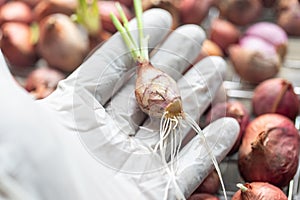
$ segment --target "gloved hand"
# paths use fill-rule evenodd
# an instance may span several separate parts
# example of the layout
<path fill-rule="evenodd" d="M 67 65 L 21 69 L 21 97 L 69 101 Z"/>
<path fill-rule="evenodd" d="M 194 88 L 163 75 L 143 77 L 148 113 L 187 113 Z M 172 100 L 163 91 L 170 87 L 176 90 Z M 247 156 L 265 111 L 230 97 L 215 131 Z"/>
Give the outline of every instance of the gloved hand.
<path fill-rule="evenodd" d="M 66 79 L 60 82 L 57 89 L 47 98 L 36 102 L 20 87 L 16 83 L 10 74 L 3 57 L 1 57 L 0 78 L 1 103 L 0 110 L 0 199 L 29 200 L 86 200 L 101 199 L 105 200 L 126 199 L 163 199 L 167 189 L 167 199 L 175 199 L 175 190 L 172 184 L 167 187 L 169 178 L 157 152 L 153 152 L 152 147 L 158 141 L 159 120 L 151 119 L 139 110 L 134 97 L 134 64 L 119 34 L 116 34 L 95 51 L 81 66 Z M 152 51 L 151 63 L 168 73 L 177 80 L 182 95 L 184 111 L 190 114 L 194 119 L 198 119 L 208 106 L 222 83 L 222 77 L 225 71 L 225 61 L 218 57 L 209 57 L 197 64 L 182 77 L 181 73 L 187 69 L 199 53 L 202 41 L 206 38 L 202 28 L 195 25 L 186 25 L 169 34 L 171 25 L 171 17 L 165 10 L 153 9 L 144 13 L 145 33 L 150 36 L 149 45 L 151 49 L 159 45 L 158 51 Z M 184 146 L 180 152 L 176 174 L 176 180 L 181 190 L 187 198 L 213 168 L 212 164 L 200 136 L 191 137 L 192 133 L 189 127 L 183 127 L 182 132 L 185 137 Z M 230 118 L 223 118 L 205 128 L 204 132 L 217 160 L 222 160 L 230 149 L 236 139 L 239 127 L 236 121 Z M 135 28 L 135 21 L 132 21 L 130 26 Z"/>

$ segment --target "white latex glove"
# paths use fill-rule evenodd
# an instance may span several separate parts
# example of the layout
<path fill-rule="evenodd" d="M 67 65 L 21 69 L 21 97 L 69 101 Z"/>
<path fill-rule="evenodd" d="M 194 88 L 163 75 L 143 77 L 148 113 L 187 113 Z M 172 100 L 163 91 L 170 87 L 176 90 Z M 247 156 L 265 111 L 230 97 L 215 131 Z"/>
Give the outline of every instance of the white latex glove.
<path fill-rule="evenodd" d="M 47 98 L 38 102 L 33 100 L 23 89 L 18 86 L 11 76 L 3 58 L 1 56 L 0 79 L 0 120 L 0 199 L 29 200 L 88 200 L 99 199 L 103 200 L 128 199 L 163 199 L 167 183 L 169 179 L 157 153 L 153 153 L 151 146 L 157 142 L 158 120 L 149 120 L 146 115 L 139 110 L 134 97 L 134 64 L 120 36 L 116 34 L 98 49 L 72 74 L 65 80 L 60 82 L 56 91 Z M 164 70 L 177 80 L 182 94 L 184 110 L 196 119 L 204 112 L 222 82 L 222 76 L 225 70 L 225 62 L 219 57 L 208 58 L 197 64 L 183 76 L 179 75 L 186 70 L 199 53 L 201 44 L 205 37 L 203 30 L 199 27 L 194 25 L 186 25 L 173 32 L 163 41 L 169 32 L 171 24 L 171 17 L 165 10 L 153 9 L 144 13 L 145 34 L 149 34 L 151 49 L 161 43 L 160 49 L 153 56 L 151 60 L 154 65 Z M 177 183 L 187 198 L 213 168 L 212 164 L 200 136 L 195 136 L 180 152 L 178 169 L 176 173 Z M 223 159 L 234 143 L 239 129 L 236 121 L 230 118 L 223 118 L 208 126 L 204 131 L 215 156 L 219 161 Z M 175 199 L 173 185 L 169 184 L 168 199 Z M 186 136 L 191 129 L 186 127 L 181 130 Z M 133 21 L 130 27 L 135 27 Z"/>

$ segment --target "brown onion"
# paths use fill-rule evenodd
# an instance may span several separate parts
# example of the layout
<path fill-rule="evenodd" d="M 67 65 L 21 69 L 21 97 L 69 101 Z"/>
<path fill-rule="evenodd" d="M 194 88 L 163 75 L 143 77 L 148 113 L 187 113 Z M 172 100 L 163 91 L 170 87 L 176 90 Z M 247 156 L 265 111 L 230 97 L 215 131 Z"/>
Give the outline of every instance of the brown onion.
<path fill-rule="evenodd" d="M 262 12 L 262 6 L 260 0 L 224 0 L 220 1 L 219 6 L 221 16 L 228 20 L 237 25 L 244 26 L 254 22 L 259 18 Z"/>
<path fill-rule="evenodd" d="M 0 24 L 2 24 L 5 22 L 16 22 L 31 23 L 33 19 L 33 15 L 31 9 L 27 4 L 20 1 L 11 1 L 6 3 L 0 7 Z"/>
<path fill-rule="evenodd" d="M 219 200 L 219 198 L 213 195 L 204 193 L 196 193 L 198 194 L 194 194 L 189 197 L 188 200 Z"/>
<path fill-rule="evenodd" d="M 57 70 L 52 68 L 46 67 L 42 67 L 34 70 L 29 74 L 26 80 L 25 87 L 25 89 L 31 93 L 35 98 L 36 99 L 42 99 L 46 97 L 53 92 L 56 88 L 59 81 L 65 78 L 66 75 L 60 71 Z"/>
<path fill-rule="evenodd" d="M 254 119 L 247 127 L 239 151 L 238 165 L 241 176 L 248 182 L 260 181 L 261 182 L 268 182 L 277 186 L 280 187 L 286 186 L 296 173 L 298 165 L 299 149 L 299 134 L 292 121 L 284 116 L 277 114 L 264 114 Z"/>
<path fill-rule="evenodd" d="M 51 66 L 59 69 L 63 71 L 70 72 L 77 68 L 81 64 L 88 52 L 89 48 L 89 43 L 87 33 L 80 30 L 78 26 L 66 15 L 62 14 L 53 14 L 46 17 L 39 23 L 40 35 L 38 43 L 38 50 L 41 55 L 47 62 Z"/>
<path fill-rule="evenodd" d="M 209 30 L 209 39 L 214 42 L 226 53 L 227 53 L 227 50 L 230 45 L 238 43 L 239 39 L 241 34 L 237 27 L 232 24 L 231 22 L 221 19 L 218 18 L 213 20 L 211 26 Z"/>
<path fill-rule="evenodd" d="M 220 180 L 218 175 L 216 171 L 214 169 L 203 181 L 198 187 L 195 191 L 195 193 L 201 193 L 216 194 L 218 191 L 220 187 Z"/>
<path fill-rule="evenodd" d="M 210 124 L 211 122 L 223 117 L 228 116 L 226 117 L 231 117 L 235 118 L 238 122 L 240 126 L 240 130 L 239 135 L 234 145 L 228 154 L 230 155 L 238 151 L 240 144 L 246 128 L 250 120 L 250 116 L 247 110 L 244 105 L 240 102 L 236 100 L 235 101 L 231 101 L 215 104 L 207 115 L 206 118 L 206 125 Z"/>
<path fill-rule="evenodd" d="M 292 84 L 288 81 L 282 78 L 274 78 L 265 81 L 259 84 L 254 91 L 254 95 L 252 99 L 253 110 L 254 114 L 259 115 L 267 113 L 276 113 L 281 114 L 293 120 L 295 119 L 298 114 L 299 110 L 299 100 L 293 89 Z"/>
<path fill-rule="evenodd" d="M 30 28 L 29 25 L 23 23 L 17 22 L 5 22 L 1 27 L 2 32 L 1 39 L 1 48 L 3 52 L 3 53 L 8 60 L 11 65 L 18 67 L 30 67 L 34 65 L 38 58 L 34 45 L 32 42 L 32 33 Z"/>
<path fill-rule="evenodd" d="M 241 188 L 233 195 L 232 200 L 287 200 L 287 197 L 281 189 L 273 185 L 266 182 L 253 182 L 251 183 L 246 183 L 243 185 L 239 184 L 237 185 Z"/>

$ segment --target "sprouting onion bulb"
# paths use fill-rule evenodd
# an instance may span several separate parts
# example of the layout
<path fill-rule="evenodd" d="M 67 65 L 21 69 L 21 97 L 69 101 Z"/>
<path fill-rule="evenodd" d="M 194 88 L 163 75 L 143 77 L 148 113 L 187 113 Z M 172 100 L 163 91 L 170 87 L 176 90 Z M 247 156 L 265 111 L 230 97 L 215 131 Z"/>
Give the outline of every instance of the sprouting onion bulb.
<path fill-rule="evenodd" d="M 167 199 L 170 184 L 174 184 L 176 199 L 182 200 L 186 199 L 177 182 L 176 181 L 176 160 L 177 156 L 181 147 L 182 135 L 180 127 L 182 123 L 180 122 L 184 121 L 203 137 L 204 143 L 220 178 L 221 185 L 223 189 L 225 199 L 227 200 L 226 192 L 218 164 L 211 150 L 202 131 L 198 125 L 188 114 L 183 111 L 181 96 L 176 81 L 166 73 L 154 67 L 149 60 L 148 43 L 149 36 L 144 37 L 143 28 L 141 0 L 134 0 L 134 8 L 136 16 L 139 39 L 138 44 L 134 41 L 129 29 L 129 23 L 127 18 L 119 3 L 115 3 L 121 18 L 121 22 L 112 12 L 111 17 L 114 25 L 121 35 L 134 60 L 137 64 L 137 74 L 135 90 L 135 94 L 138 104 L 142 111 L 151 116 L 161 118 L 160 127 L 160 139 L 153 149 L 154 152 L 160 151 L 161 159 L 170 178 L 166 186 L 163 199 Z M 166 155 L 167 146 L 170 146 L 170 156 Z M 167 160 L 172 164 L 168 165 Z"/>

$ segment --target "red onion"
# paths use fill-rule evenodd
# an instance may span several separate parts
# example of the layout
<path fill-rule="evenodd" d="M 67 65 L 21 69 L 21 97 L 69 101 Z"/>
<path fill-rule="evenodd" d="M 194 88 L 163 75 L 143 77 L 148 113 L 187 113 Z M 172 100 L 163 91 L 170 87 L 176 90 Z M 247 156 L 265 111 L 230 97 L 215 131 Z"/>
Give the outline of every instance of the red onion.
<path fill-rule="evenodd" d="M 214 170 L 206 177 L 200 185 L 195 191 L 195 193 L 201 193 L 216 194 L 218 191 L 220 187 L 220 180 L 218 175 L 216 171 Z"/>
<path fill-rule="evenodd" d="M 235 118 L 238 122 L 240 126 L 240 130 L 239 135 L 234 145 L 228 154 L 230 155 L 238 151 L 241 141 L 247 125 L 248 125 L 250 118 L 250 116 L 247 110 L 244 105 L 240 102 L 236 100 L 235 101 L 231 101 L 215 104 L 207 115 L 206 118 L 206 125 L 207 125 L 213 121 L 226 116 Z"/>
<path fill-rule="evenodd" d="M 198 194 L 194 194 L 189 197 L 188 200 L 219 200 L 219 198 L 213 195 L 204 193 L 196 193 Z"/>
<path fill-rule="evenodd" d="M 65 74 L 55 69 L 46 67 L 41 67 L 43 68 L 38 68 L 32 71 L 28 76 L 26 80 L 25 87 L 25 89 L 31 93 L 36 99 L 41 99 L 46 97 L 53 92 L 56 88 L 59 81 L 65 78 Z"/>
<path fill-rule="evenodd" d="M 53 14 L 46 17 L 39 23 L 40 35 L 38 43 L 38 50 L 41 55 L 47 62 L 51 66 L 59 69 L 63 71 L 70 72 L 77 68 L 81 64 L 88 52 L 89 48 L 89 43 L 87 33 L 80 30 L 78 26 L 66 15 L 62 14 Z"/>
<path fill-rule="evenodd" d="M 11 1 L 6 3 L 0 7 L 0 24 L 2 24 L 5 22 L 16 22 L 31 23 L 33 19 L 33 15 L 31 9 L 27 4 L 20 1 Z"/>
<path fill-rule="evenodd" d="M 286 33 L 281 27 L 276 24 L 269 22 L 260 22 L 252 25 L 248 28 L 247 29 L 245 33 L 246 37 L 249 36 L 262 39 L 263 40 L 273 45 L 281 57 L 283 59 L 287 52 L 288 40 L 287 34 Z M 255 48 L 259 50 L 260 47 Z M 255 46 L 255 44 L 252 45 Z"/>
<path fill-rule="evenodd" d="M 17 22 L 5 22 L 1 27 L 2 32 L 1 41 L 1 48 L 4 54 L 8 60 L 13 66 L 20 67 L 29 67 L 33 66 L 36 61 L 37 61 L 38 57 L 36 53 L 34 45 L 32 42 L 32 33 L 30 28 L 29 25 L 23 23 Z"/>
<path fill-rule="evenodd" d="M 282 1 L 279 1 L 279 11 L 277 19 L 278 26 L 279 25 L 290 35 L 300 36 L 300 3 L 296 0 L 286 0 Z"/>
<path fill-rule="evenodd" d="M 293 120 L 295 119 L 298 114 L 299 110 L 299 100 L 297 96 L 294 92 L 292 84 L 286 80 L 281 78 L 274 78 L 265 81 L 259 84 L 254 91 L 254 95 L 252 101 L 253 108 L 253 112 L 257 115 L 268 113 L 276 113 L 281 114 Z"/>
<path fill-rule="evenodd" d="M 255 22 L 260 16 L 262 12 L 262 6 L 260 0 L 221 0 L 219 4 L 220 14 L 226 19 L 237 25 L 243 26 Z"/>
<path fill-rule="evenodd" d="M 113 12 L 120 20 L 120 16 L 115 5 L 116 1 L 98 1 L 99 12 L 102 25 L 102 28 L 107 31 L 113 33 L 117 30 L 116 29 L 113 24 L 110 17 L 110 13 Z M 125 14 L 128 19 L 130 19 L 132 18 L 132 14 L 130 10 L 125 6 L 121 4 L 122 9 L 123 9 Z"/>
<path fill-rule="evenodd" d="M 233 44 L 238 43 L 241 34 L 240 32 L 237 28 L 237 27 L 232 24 L 231 22 L 221 19 L 218 18 L 213 20 L 209 31 L 209 39 L 216 43 L 226 54 L 229 46 Z"/>
<path fill-rule="evenodd" d="M 240 190 L 239 190 L 233 195 L 232 200 L 287 200 L 287 197 L 281 189 L 273 185 L 266 182 L 252 182 L 252 183 L 238 184 L 238 187 L 240 187 Z"/>
<path fill-rule="evenodd" d="M 248 182 L 258 181 L 261 182 L 268 182 L 277 186 L 280 187 L 286 186 L 296 173 L 298 165 L 299 149 L 299 134 L 292 121 L 284 116 L 277 114 L 264 114 L 254 119 L 247 127 L 239 151 L 238 165 L 241 176 Z"/>

